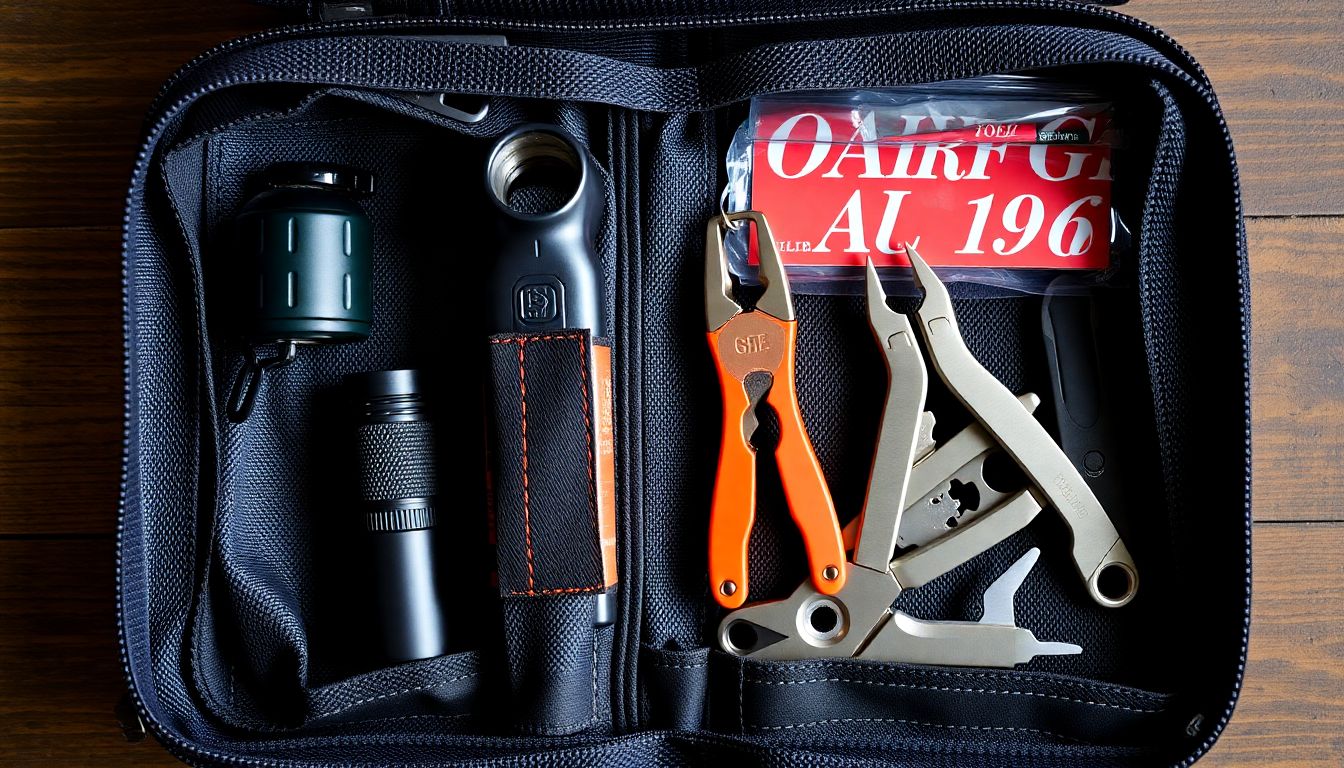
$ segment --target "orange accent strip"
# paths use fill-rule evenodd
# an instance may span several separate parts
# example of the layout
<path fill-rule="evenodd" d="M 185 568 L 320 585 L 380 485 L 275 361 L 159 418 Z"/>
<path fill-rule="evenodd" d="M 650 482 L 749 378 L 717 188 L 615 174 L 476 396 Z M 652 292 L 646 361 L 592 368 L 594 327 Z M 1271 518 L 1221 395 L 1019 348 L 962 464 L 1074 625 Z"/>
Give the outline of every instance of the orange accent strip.
<path fill-rule="evenodd" d="M 602 555 L 604 586 L 610 587 L 618 583 L 615 468 L 614 425 L 612 378 L 612 349 L 608 346 L 593 344 L 593 368 L 595 395 L 598 410 L 597 419 L 596 495 L 598 510 L 598 526 Z"/>

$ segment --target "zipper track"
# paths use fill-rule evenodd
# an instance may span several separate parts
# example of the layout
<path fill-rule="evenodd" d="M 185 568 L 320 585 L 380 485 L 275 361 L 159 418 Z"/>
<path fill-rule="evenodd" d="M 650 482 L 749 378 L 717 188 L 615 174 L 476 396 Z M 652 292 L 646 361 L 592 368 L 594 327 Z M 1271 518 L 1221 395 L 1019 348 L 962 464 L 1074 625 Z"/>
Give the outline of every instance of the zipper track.
<path fill-rule="evenodd" d="M 934 0 L 916 0 L 910 3 L 891 4 L 859 9 L 838 9 L 810 12 L 756 14 L 745 13 L 720 16 L 645 21 L 633 20 L 601 20 L 578 22 L 511 20 L 487 17 L 434 18 L 430 19 L 373 18 L 328 22 L 312 22 L 288 25 L 235 38 L 207 49 L 177 70 L 162 86 L 147 114 L 156 114 L 171 88 L 204 61 L 236 49 L 260 43 L 292 39 L 314 34 L 390 30 L 416 31 L 458 27 L 495 30 L 515 29 L 569 32 L 694 30 L 719 27 L 849 20 L 934 11 L 985 9 L 1022 9 L 1067 10 L 1106 19 L 1141 30 L 1178 52 L 1189 67 L 1203 80 L 1207 80 L 1201 67 L 1188 52 L 1166 33 L 1146 22 L 1104 7 L 1078 0 L 957 0 L 948 3 Z"/>
<path fill-rule="evenodd" d="M 116 541 L 117 622 L 120 663 L 136 708 L 150 731 L 176 758 L 195 765 L 193 758 L 204 758 L 222 764 L 285 768 L 312 764 L 256 758 L 243 758 L 199 747 L 172 734 L 150 714 L 132 680 L 124 616 L 122 571 L 125 528 L 125 509 L 128 492 L 133 401 L 131 382 L 133 308 L 130 301 L 129 249 L 135 192 L 143 184 L 158 136 L 177 113 L 203 95 L 241 80 L 227 78 L 196 88 L 166 108 L 162 105 L 172 88 L 205 61 L 249 45 L 319 34 L 380 30 L 416 30 L 461 27 L 547 31 L 595 31 L 699 29 L 728 25 L 749 25 L 829 21 L 939 11 L 997 9 L 1069 11 L 1106 20 L 1160 42 L 1180 57 L 1182 66 L 1131 55 L 1116 56 L 1112 61 L 1143 66 L 1182 80 L 1194 88 L 1215 115 L 1224 140 L 1234 186 L 1234 225 L 1237 231 L 1239 310 L 1242 350 L 1245 429 L 1244 468 L 1246 480 L 1243 490 L 1246 600 L 1239 657 L 1231 698 L 1207 738 L 1191 754 L 1175 765 L 1187 768 L 1208 752 L 1229 722 L 1243 684 L 1248 655 L 1251 611 L 1251 447 L 1249 274 L 1243 218 L 1244 211 L 1234 148 L 1226 120 L 1201 65 L 1174 39 L 1149 23 L 1110 9 L 1072 0 L 1004 0 L 945 2 L 922 0 L 912 3 L 860 9 L 778 14 L 746 14 L 661 21 L 530 22 L 471 17 L 427 20 L 373 19 L 291 25 L 230 40 L 199 55 L 168 78 L 147 113 L 154 122 L 145 135 L 137 157 L 123 217 L 122 250 L 123 338 L 124 374 L 122 465 Z M 756 749 L 755 754 L 769 755 L 769 749 Z M 1057 65 L 1077 63 L 1062 59 Z"/>

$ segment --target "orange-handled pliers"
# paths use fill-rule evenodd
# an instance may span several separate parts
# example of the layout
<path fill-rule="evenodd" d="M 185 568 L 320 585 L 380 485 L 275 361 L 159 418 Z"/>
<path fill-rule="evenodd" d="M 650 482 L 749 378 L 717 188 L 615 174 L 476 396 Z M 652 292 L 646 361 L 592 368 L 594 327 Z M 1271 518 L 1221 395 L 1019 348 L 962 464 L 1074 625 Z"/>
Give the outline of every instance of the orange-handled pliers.
<path fill-rule="evenodd" d="M 846 558 L 834 504 L 802 420 L 795 385 L 795 355 L 797 323 L 788 286 L 770 228 L 761 212 L 747 211 L 713 217 L 707 229 L 705 288 L 708 340 L 720 378 L 723 401 L 723 432 L 710 522 L 709 579 L 717 602 L 729 609 L 740 607 L 748 595 L 748 542 L 755 515 L 755 450 L 749 441 L 757 425 L 755 408 L 762 394 L 778 415 L 781 433 L 776 453 L 781 481 L 792 516 L 801 533 L 808 556 L 811 583 L 823 594 L 835 594 L 844 586 Z M 733 297 L 723 243 L 724 229 L 748 221 L 756 223 L 761 279 L 766 288 L 753 309 L 744 309 Z"/>

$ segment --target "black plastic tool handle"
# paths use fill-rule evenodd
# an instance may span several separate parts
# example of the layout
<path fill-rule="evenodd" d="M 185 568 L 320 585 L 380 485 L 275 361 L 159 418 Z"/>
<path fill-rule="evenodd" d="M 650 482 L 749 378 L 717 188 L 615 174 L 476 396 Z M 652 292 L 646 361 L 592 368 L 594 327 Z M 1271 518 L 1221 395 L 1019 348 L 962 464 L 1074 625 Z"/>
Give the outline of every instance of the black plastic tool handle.
<path fill-rule="evenodd" d="M 604 201 L 603 191 L 588 152 L 569 133 L 554 125 L 526 124 L 503 135 L 492 150 L 484 172 L 487 193 L 498 213 L 498 247 L 490 275 L 490 331 L 494 333 L 532 333 L 565 329 L 589 329 L 594 339 L 608 336 L 603 309 L 601 267 L 595 244 Z M 616 604 L 612 590 L 595 595 L 594 624 L 611 624 Z M 595 387 L 592 413 L 601 410 Z M 594 442 L 602 439 L 595 431 Z"/>
<path fill-rule="evenodd" d="M 498 211 L 498 248 L 490 279 L 491 296 L 509 298 L 492 302 L 490 331 L 527 333 L 555 329 L 590 329 L 596 338 L 608 335 L 602 312 L 600 267 L 594 245 L 603 205 L 603 192 L 585 149 L 570 134 L 555 126 L 533 124 L 521 126 L 499 139 L 487 164 L 485 181 L 489 196 Z M 519 197 L 544 186 L 552 200 L 563 199 L 563 204 L 538 211 Z"/>

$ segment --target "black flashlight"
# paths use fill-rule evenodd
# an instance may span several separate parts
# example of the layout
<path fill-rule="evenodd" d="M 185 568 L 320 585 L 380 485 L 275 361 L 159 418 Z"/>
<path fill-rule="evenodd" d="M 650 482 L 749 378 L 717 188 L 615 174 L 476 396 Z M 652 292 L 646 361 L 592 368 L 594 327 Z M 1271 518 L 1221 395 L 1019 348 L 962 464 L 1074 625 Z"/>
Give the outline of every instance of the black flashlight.
<path fill-rule="evenodd" d="M 345 385 L 354 404 L 358 454 L 357 476 L 361 503 L 360 527 L 372 571 L 371 587 L 378 620 L 377 631 L 382 653 L 388 660 L 403 661 L 437 656 L 448 652 L 449 640 L 437 578 L 436 558 L 437 498 L 434 432 L 423 397 L 419 372 L 407 369 L 358 374 L 345 377 Z"/>

